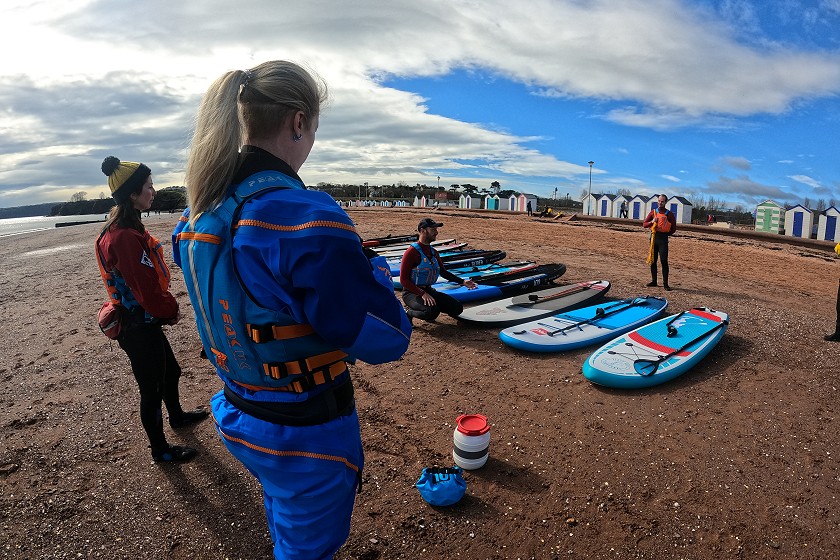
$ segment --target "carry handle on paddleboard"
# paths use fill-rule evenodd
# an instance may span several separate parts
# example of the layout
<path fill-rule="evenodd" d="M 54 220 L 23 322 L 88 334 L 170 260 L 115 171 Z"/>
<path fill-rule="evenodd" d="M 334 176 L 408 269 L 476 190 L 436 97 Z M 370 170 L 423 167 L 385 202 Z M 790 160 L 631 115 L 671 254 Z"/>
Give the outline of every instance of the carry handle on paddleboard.
<path fill-rule="evenodd" d="M 638 374 L 646 377 L 654 374 L 658 369 L 659 365 L 663 363 L 675 355 L 685 350 L 692 345 L 709 336 L 718 329 L 729 324 L 728 319 L 724 319 L 708 331 L 702 334 L 691 341 L 685 344 L 680 348 L 664 356 L 660 356 L 657 360 L 641 359 L 636 359 L 633 364 L 635 370 Z"/>

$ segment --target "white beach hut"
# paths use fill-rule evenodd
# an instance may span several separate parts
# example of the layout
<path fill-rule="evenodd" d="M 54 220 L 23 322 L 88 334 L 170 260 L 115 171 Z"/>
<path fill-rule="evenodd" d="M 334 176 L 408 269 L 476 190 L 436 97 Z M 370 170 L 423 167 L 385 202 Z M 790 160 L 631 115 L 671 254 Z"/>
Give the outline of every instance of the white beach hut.
<path fill-rule="evenodd" d="M 613 201 L 616 195 L 610 194 L 601 194 L 595 202 L 594 211 L 594 215 L 601 217 L 608 217 L 612 216 L 613 208 Z"/>
<path fill-rule="evenodd" d="M 536 196 L 532 194 L 526 193 L 517 193 L 516 196 L 517 201 L 517 205 L 516 210 L 522 212 L 526 212 L 527 210 L 528 203 L 530 200 L 532 212 L 536 210 L 537 200 L 538 200 Z"/>
<path fill-rule="evenodd" d="M 644 195 L 636 195 L 630 199 L 628 206 L 629 206 L 628 217 L 635 220 L 644 220 L 649 210 L 648 204 L 651 197 Z"/>
<path fill-rule="evenodd" d="M 490 210 L 496 210 L 500 209 L 500 199 L 498 195 L 493 194 L 489 194 L 484 197 L 484 208 Z"/>
<path fill-rule="evenodd" d="M 810 239 L 814 224 L 814 213 L 809 209 L 801 205 L 797 205 L 785 211 L 785 219 L 784 223 L 785 235 L 788 236 Z"/>
<path fill-rule="evenodd" d="M 621 217 L 621 210 L 622 204 L 624 204 L 628 217 L 630 216 L 629 205 L 630 197 L 623 195 L 615 195 L 613 201 L 613 207 L 612 211 L 611 216 L 617 218 Z"/>
<path fill-rule="evenodd" d="M 459 198 L 459 208 L 468 209 L 480 209 L 482 205 L 483 198 L 479 196 L 467 193 L 463 193 Z"/>
<path fill-rule="evenodd" d="M 840 218 L 840 210 L 833 206 L 825 210 L 819 217 L 819 221 L 817 239 L 829 241 L 840 241 L 840 228 L 838 228 L 838 218 Z"/>
<path fill-rule="evenodd" d="M 598 199 L 603 195 L 599 194 L 588 194 L 583 197 L 582 202 L 582 215 L 595 215 L 596 208 Z"/>
<path fill-rule="evenodd" d="M 676 222 L 679 224 L 692 224 L 692 217 L 693 205 L 686 198 L 679 196 L 673 196 L 668 201 L 666 206 L 675 216 Z"/>
<path fill-rule="evenodd" d="M 516 194 L 512 192 L 507 198 L 507 207 L 504 209 L 511 211 L 517 211 L 518 198 Z"/>
<path fill-rule="evenodd" d="M 784 208 L 779 204 L 771 200 L 767 200 L 757 205 L 756 210 L 756 218 L 755 229 L 756 231 L 779 234 L 782 228 Z"/>

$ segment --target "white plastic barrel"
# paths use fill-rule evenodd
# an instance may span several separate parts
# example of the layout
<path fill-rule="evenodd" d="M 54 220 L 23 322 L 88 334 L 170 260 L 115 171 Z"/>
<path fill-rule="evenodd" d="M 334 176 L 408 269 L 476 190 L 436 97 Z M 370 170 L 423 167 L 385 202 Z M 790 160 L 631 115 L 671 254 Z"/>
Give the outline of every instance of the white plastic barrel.
<path fill-rule="evenodd" d="M 487 461 L 489 453 L 490 427 L 485 416 L 478 414 L 460 415 L 456 420 L 457 425 L 454 434 L 453 458 L 456 465 L 466 470 L 478 469 L 483 466 Z"/>

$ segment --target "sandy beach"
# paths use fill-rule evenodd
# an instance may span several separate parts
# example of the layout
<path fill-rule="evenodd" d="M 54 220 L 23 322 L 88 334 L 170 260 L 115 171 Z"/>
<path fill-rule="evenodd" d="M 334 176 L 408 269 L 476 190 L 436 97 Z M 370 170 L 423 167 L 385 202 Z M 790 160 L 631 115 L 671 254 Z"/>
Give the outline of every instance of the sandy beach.
<path fill-rule="evenodd" d="M 357 498 L 351 535 L 337 559 L 710 559 L 728 558 L 837 559 L 840 518 L 840 406 L 840 344 L 823 342 L 822 336 L 833 329 L 840 262 L 827 243 L 794 244 L 727 235 L 714 227 L 681 230 L 670 243 L 672 293 L 648 287 L 647 237 L 638 222 L 541 221 L 520 215 L 443 210 L 361 208 L 349 210 L 362 238 L 413 232 L 419 219 L 431 214 L 444 223 L 440 236 L 469 242 L 471 247 L 507 250 L 508 259 L 567 264 L 558 284 L 603 278 L 612 282 L 608 300 L 647 294 L 667 296 L 671 314 L 700 305 L 729 312 L 732 323 L 720 344 L 697 368 L 673 381 L 648 390 L 622 391 L 592 386 L 579 371 L 593 347 L 563 354 L 526 354 L 501 345 L 496 330 L 465 327 L 449 317 L 416 326 L 409 350 L 398 363 L 352 366 L 366 455 L 363 491 Z M 199 458 L 185 465 L 154 465 L 138 418 L 138 393 L 125 354 L 99 332 L 94 315 L 105 298 L 92 247 L 100 225 L 89 224 L 3 238 L 0 244 L 0 310 L 4 319 L 0 365 L 0 520 L 3 534 L 0 557 L 11 559 L 252 559 L 272 557 L 259 486 L 223 446 L 209 421 L 167 437 L 200 449 Z M 462 413 L 484 413 L 492 424 L 489 461 L 483 468 L 466 473 L 467 495 L 457 505 L 438 509 L 425 504 L 413 486 L 424 466 L 450 465 L 455 418 Z M 184 406 L 206 405 L 222 385 L 208 363 L 199 357 L 200 345 L 182 276 L 175 268 L 173 289 L 185 318 L 166 332 L 184 371 L 181 387 Z M 155 214 L 143 220 L 171 257 L 170 234 L 178 217 Z"/>

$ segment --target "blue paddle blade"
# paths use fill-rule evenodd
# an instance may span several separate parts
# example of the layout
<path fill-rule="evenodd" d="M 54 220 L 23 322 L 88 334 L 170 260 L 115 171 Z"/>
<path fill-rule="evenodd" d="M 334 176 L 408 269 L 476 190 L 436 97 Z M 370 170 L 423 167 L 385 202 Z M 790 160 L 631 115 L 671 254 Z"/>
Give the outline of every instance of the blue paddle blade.
<path fill-rule="evenodd" d="M 657 371 L 658 367 L 661 362 L 659 361 L 640 359 L 638 359 L 633 362 L 635 372 L 643 376 L 649 376 L 653 374 Z"/>

